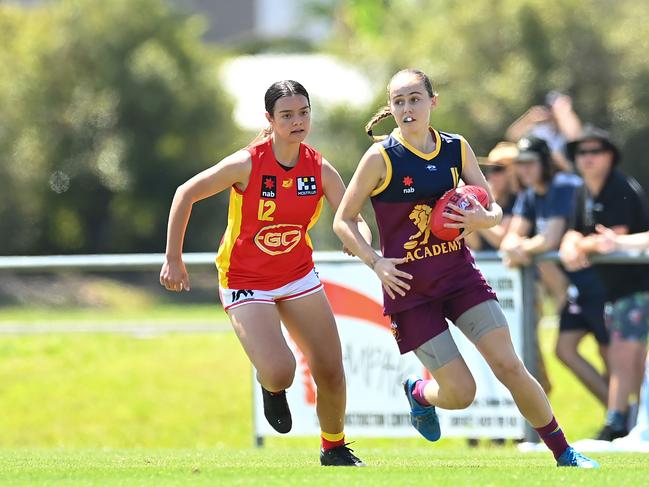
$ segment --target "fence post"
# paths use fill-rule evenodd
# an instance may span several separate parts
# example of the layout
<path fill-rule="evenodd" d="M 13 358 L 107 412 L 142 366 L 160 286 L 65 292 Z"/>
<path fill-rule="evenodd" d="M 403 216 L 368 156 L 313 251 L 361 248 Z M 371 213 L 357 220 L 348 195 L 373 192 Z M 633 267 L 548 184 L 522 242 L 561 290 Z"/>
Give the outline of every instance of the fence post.
<path fill-rule="evenodd" d="M 536 377 L 538 370 L 538 345 L 537 322 L 538 320 L 536 302 L 535 273 L 535 265 L 530 265 L 521 268 L 523 321 L 522 325 L 523 339 L 523 360 L 526 367 L 531 374 Z M 530 442 L 538 442 L 538 434 L 527 421 L 526 424 L 524 440 Z"/>

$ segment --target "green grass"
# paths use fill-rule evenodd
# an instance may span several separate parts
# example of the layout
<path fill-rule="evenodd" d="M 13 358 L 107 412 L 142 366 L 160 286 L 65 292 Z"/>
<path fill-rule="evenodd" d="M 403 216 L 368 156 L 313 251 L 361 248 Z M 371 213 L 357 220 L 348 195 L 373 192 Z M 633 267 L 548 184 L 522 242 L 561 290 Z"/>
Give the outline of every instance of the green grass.
<path fill-rule="evenodd" d="M 467 449 L 463 441 L 446 439 L 430 446 L 423 439 L 387 440 L 356 439 L 355 449 L 372 468 L 344 470 L 317 467 L 317 438 L 271 437 L 263 450 L 252 449 L 251 373 L 249 364 L 233 333 L 203 334 L 158 334 L 147 337 L 107 334 L 0 335 L 0 485 L 244 485 L 322 485 L 337 482 L 347 485 L 408 485 L 422 482 L 449 485 L 602 485 L 639 485 L 649 471 L 644 455 L 595 455 L 606 467 L 600 473 L 555 469 L 550 454 L 519 454 L 512 446 Z M 213 305 L 167 305 L 145 309 L 68 310 L 0 308 L 0 325 L 125 321 L 133 324 L 145 320 L 184 323 L 195 321 L 225 324 L 225 314 Z M 600 426 L 604 411 L 551 354 L 556 330 L 544 328 L 540 334 L 554 388 L 551 398 L 556 414 L 570 439 L 590 437 Z M 595 355 L 595 343 L 588 340 L 583 347 L 590 356 Z"/>
<path fill-rule="evenodd" d="M 568 437 L 574 439 L 593 438 L 603 424 L 605 416 L 605 407 L 596 400 L 564 365 L 560 363 L 554 354 L 554 346 L 558 332 L 558 328 L 541 328 L 540 339 L 541 349 L 545 359 L 547 370 L 552 386 L 549 396 L 557 418 Z M 582 340 L 581 350 L 601 372 L 603 367 L 597 351 L 597 343 L 591 335 Z"/>
<path fill-rule="evenodd" d="M 251 445 L 251 372 L 247 361 L 233 333 L 203 335 L 162 335 L 143 339 L 118 335 L 59 335 L 0 337 L 0 445 L 45 447 L 60 446 L 174 447 L 231 445 L 237 448 Z"/>
<path fill-rule="evenodd" d="M 163 486 L 174 485 L 262 485 L 266 486 L 307 485 L 380 486 L 408 485 L 491 486 L 535 486 L 558 485 L 610 486 L 641 485 L 649 472 L 645 456 L 640 454 L 610 455 L 596 455 L 604 467 L 597 471 L 555 468 L 547 455 L 539 454 L 522 455 L 512 451 L 475 450 L 468 456 L 466 452 L 441 450 L 432 446 L 404 449 L 396 447 L 381 449 L 364 448 L 363 458 L 370 466 L 364 469 L 319 467 L 313 449 L 220 450 L 216 449 L 166 450 L 157 449 L 93 450 L 48 449 L 44 450 L 0 450 L 0 476 L 3 485 L 72 485 L 76 486 L 149 485 Z"/>
<path fill-rule="evenodd" d="M 0 446 L 58 447 L 209 447 L 221 444 L 243 449 L 251 444 L 251 374 L 249 364 L 233 333 L 163 334 L 141 337 L 113 334 L 0 335 Z M 165 323 L 190 324 L 195 321 L 213 323 L 227 330 L 226 318 L 221 309 L 210 305 L 166 305 L 128 312 L 122 309 L 113 310 L 69 309 L 60 310 L 7 308 L 0 310 L 0 328 L 8 323 L 49 324 L 92 322 Z M 568 436 L 573 439 L 591 437 L 601 425 L 604 410 L 554 357 L 552 351 L 556 329 L 543 328 L 542 343 L 554 387 L 551 398 L 557 416 Z M 584 348 L 589 355 L 595 355 L 595 342 L 587 341 Z"/>

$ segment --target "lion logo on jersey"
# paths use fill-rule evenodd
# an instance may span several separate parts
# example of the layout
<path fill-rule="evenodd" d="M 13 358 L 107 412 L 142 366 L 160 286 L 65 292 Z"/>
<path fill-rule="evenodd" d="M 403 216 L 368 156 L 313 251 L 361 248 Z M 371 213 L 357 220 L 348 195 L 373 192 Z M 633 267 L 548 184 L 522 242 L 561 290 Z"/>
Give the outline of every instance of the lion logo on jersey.
<path fill-rule="evenodd" d="M 410 236 L 407 242 L 403 245 L 404 249 L 410 250 L 418 246 L 427 244 L 430 236 L 430 230 L 429 225 L 432 209 L 430 206 L 421 204 L 415 206 L 409 215 L 409 218 L 418 229 L 418 232 Z M 423 236 L 423 239 L 419 242 L 416 240 Z"/>

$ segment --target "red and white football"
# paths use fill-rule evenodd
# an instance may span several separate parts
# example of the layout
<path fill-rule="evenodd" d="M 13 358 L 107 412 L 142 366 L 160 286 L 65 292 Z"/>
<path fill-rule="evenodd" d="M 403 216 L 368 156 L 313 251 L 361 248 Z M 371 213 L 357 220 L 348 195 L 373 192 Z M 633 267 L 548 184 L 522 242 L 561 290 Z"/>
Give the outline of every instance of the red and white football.
<path fill-rule="evenodd" d="M 452 203 L 463 209 L 469 209 L 473 204 L 472 200 L 469 196 L 471 195 L 475 196 L 481 205 L 486 208 L 489 204 L 489 197 L 485 189 L 479 186 L 469 185 L 454 188 L 448 191 L 437 200 L 432 210 L 429 222 L 431 233 L 441 240 L 451 241 L 458 237 L 462 232 L 462 228 L 450 228 L 444 227 L 444 223 L 455 223 L 455 221 L 443 216 L 447 209 L 447 204 Z M 449 209 L 448 212 L 453 213 L 454 210 Z"/>

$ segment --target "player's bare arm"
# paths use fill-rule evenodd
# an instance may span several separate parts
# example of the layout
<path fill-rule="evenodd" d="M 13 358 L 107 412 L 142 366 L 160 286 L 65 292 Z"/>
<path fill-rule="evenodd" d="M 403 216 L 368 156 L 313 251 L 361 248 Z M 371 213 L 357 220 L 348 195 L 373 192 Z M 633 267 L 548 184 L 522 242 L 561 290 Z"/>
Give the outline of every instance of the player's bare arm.
<path fill-rule="evenodd" d="M 397 269 L 396 265 L 407 262 L 405 258 L 395 259 L 384 258 L 376 253 L 359 232 L 356 220 L 365 202 L 376 188 L 380 187 L 387 176 L 387 170 L 383 157 L 376 146 L 372 146 L 363 156 L 355 173 L 340 203 L 334 219 L 334 230 L 347 248 L 367 265 L 373 269 L 381 280 L 387 294 L 394 299 L 395 292 L 403 296 L 410 287 L 403 279 L 412 279 L 411 275 Z"/>
<path fill-rule="evenodd" d="M 179 292 L 183 290 L 190 291 L 189 277 L 182 259 L 182 250 L 185 233 L 194 203 L 214 195 L 234 185 L 241 190 L 245 190 L 251 170 L 251 162 L 249 153 L 243 149 L 227 157 L 217 164 L 193 177 L 179 187 L 174 195 L 169 216 L 165 259 L 160 274 L 160 282 L 167 290 Z"/>

